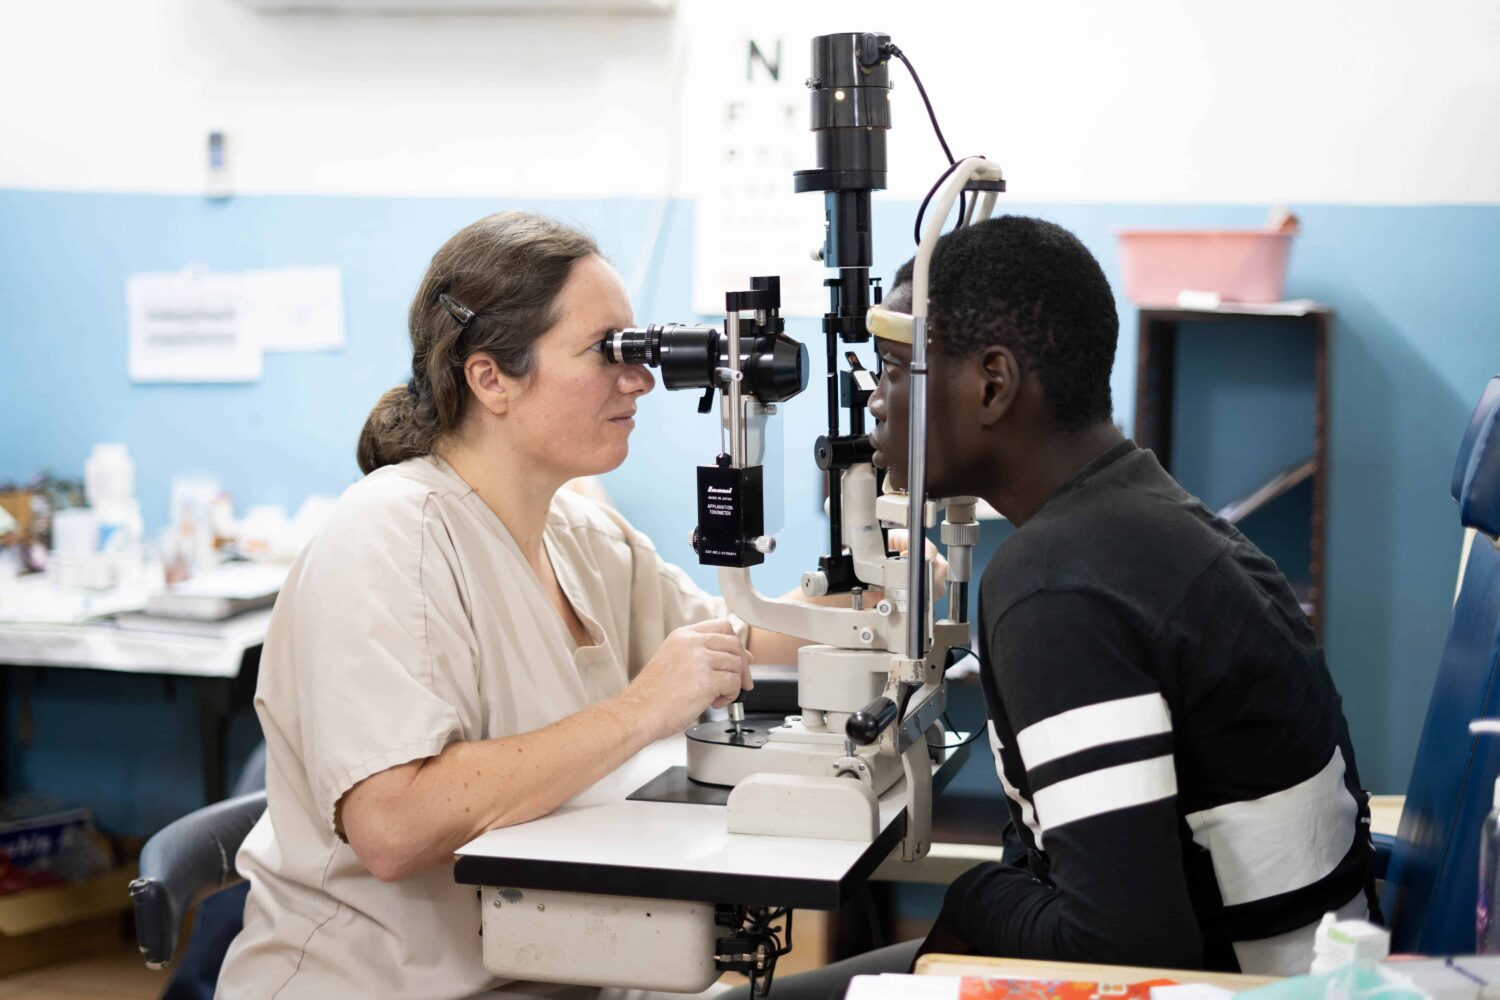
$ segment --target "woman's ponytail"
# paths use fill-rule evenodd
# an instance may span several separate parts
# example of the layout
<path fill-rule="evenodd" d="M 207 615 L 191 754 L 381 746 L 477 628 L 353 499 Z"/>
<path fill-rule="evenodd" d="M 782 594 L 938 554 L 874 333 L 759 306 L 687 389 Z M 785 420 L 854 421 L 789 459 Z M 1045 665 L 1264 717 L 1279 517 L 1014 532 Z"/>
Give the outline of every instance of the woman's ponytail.
<path fill-rule="evenodd" d="M 394 464 L 430 453 L 432 440 L 430 421 L 422 420 L 417 400 L 408 383 L 384 392 L 368 417 L 358 438 L 357 459 L 361 471 L 366 474 L 386 465 Z"/>

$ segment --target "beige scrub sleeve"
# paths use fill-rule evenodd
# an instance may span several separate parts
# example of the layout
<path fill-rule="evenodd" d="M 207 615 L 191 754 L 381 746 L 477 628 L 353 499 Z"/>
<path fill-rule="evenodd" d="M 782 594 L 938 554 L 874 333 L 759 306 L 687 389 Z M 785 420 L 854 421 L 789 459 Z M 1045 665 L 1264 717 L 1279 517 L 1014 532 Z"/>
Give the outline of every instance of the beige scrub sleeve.
<path fill-rule="evenodd" d="M 300 742 L 318 815 L 332 825 L 340 798 L 364 778 L 407 762 L 434 756 L 465 732 L 457 707 L 469 700 L 459 693 L 475 690 L 471 632 L 458 588 L 456 567 L 450 567 L 440 521 L 423 510 L 420 517 L 362 516 L 356 511 L 337 519 L 317 541 L 302 567 L 291 624 L 293 662 L 317 666 L 295 676 Z M 425 506 L 431 498 L 416 496 L 401 499 Z"/>

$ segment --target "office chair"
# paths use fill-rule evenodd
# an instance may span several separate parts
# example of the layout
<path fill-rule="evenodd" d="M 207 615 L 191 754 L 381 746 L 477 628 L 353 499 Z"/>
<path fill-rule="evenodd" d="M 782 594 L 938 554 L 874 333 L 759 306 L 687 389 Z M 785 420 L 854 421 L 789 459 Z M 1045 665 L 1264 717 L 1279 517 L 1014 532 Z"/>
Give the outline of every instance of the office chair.
<path fill-rule="evenodd" d="M 1492 804 L 1494 781 L 1500 770 L 1500 738 L 1470 735 L 1467 724 L 1474 718 L 1500 716 L 1500 542 L 1500 376 L 1489 381 L 1462 441 L 1451 486 L 1463 526 L 1477 530 L 1464 571 L 1396 837 L 1376 838 L 1377 851 L 1387 860 L 1382 907 L 1390 924 L 1394 951 L 1435 955 L 1473 953 L 1480 828 Z"/>
<path fill-rule="evenodd" d="M 233 797 L 199 809 L 161 829 L 146 842 L 140 858 L 140 876 L 130 884 L 139 949 L 151 968 L 164 968 L 176 952 L 184 917 L 200 898 L 239 880 L 233 863 L 238 847 L 267 806 L 264 788 L 265 751 L 263 742 L 251 755 L 237 781 Z"/>

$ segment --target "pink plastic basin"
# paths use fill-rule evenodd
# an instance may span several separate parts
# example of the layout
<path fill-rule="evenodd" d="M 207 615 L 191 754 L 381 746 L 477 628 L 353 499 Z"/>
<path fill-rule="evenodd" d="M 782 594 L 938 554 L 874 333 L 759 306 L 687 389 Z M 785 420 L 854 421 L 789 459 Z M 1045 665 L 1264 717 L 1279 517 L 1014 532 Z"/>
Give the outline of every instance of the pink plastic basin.
<path fill-rule="evenodd" d="M 1282 301 L 1293 234 L 1261 230 L 1118 230 L 1125 294 L 1136 304 L 1175 305 L 1182 290 L 1215 292 L 1225 301 L 1257 303 Z"/>

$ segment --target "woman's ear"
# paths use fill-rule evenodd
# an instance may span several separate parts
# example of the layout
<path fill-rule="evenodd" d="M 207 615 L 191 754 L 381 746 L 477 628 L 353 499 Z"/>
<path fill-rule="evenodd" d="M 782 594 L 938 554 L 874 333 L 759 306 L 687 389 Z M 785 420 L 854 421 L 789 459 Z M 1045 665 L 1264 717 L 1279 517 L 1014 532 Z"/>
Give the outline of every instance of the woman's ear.
<path fill-rule="evenodd" d="M 1002 346 L 996 346 L 984 350 L 980 355 L 978 361 L 982 383 L 982 390 L 978 421 L 981 426 L 991 426 L 999 422 L 1012 407 L 1020 392 L 1020 367 L 1014 354 L 1010 349 Z"/>
<path fill-rule="evenodd" d="M 477 353 L 467 358 L 463 369 L 466 383 L 480 406 L 493 415 L 501 416 L 508 410 L 511 380 L 503 374 L 494 359 L 483 353 Z"/>

